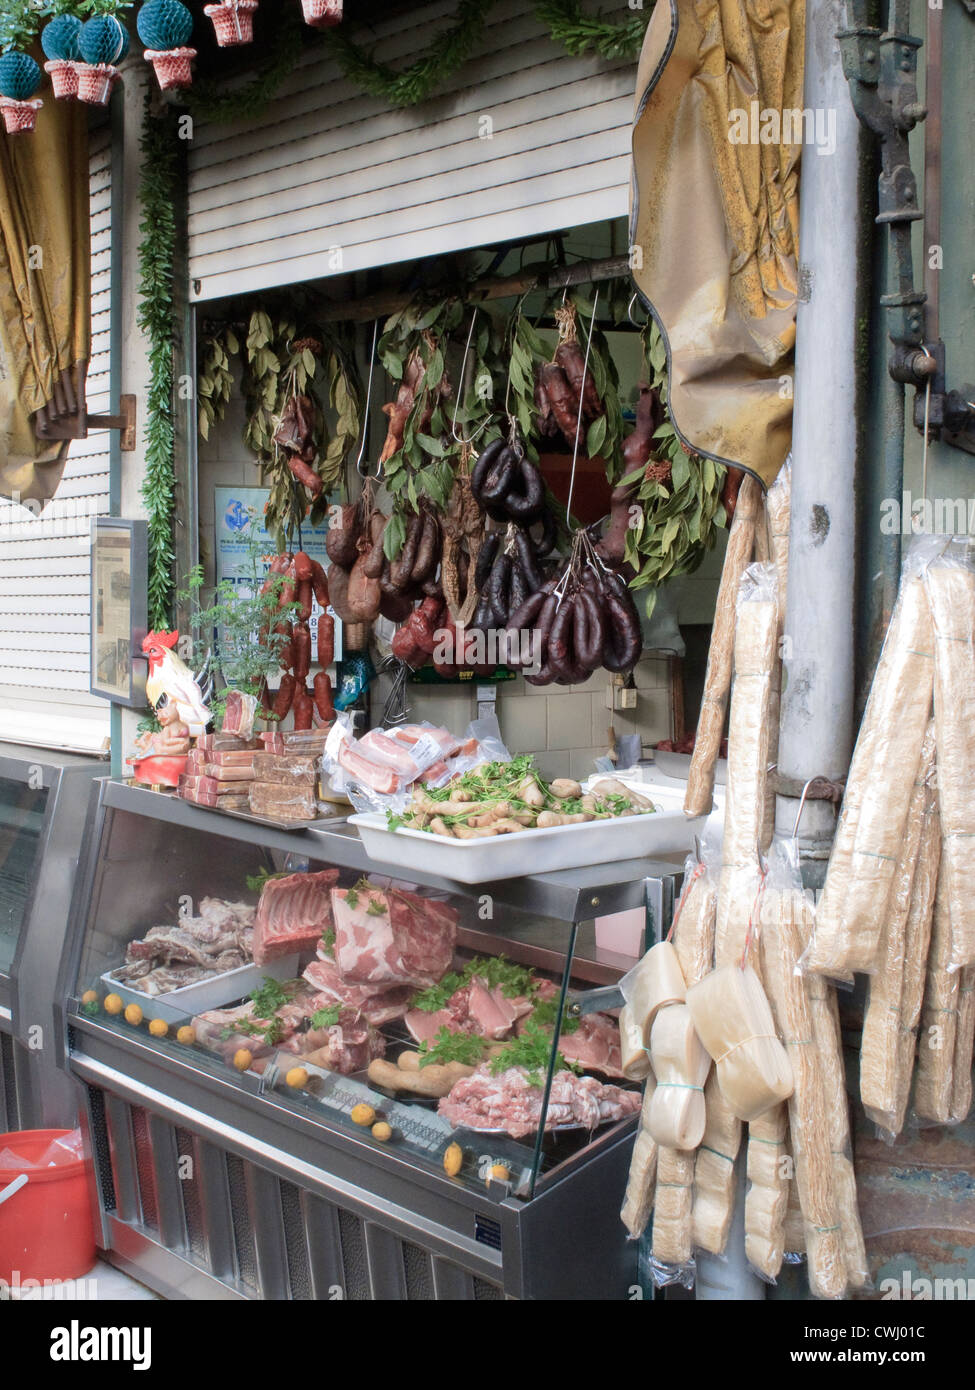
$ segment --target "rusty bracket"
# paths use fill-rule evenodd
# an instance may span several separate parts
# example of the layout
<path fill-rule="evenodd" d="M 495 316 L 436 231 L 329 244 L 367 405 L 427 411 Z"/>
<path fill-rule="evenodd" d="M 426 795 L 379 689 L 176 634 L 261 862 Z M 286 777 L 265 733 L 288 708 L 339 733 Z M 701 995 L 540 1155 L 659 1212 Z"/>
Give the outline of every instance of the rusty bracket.
<path fill-rule="evenodd" d="M 120 430 L 120 448 L 122 452 L 133 452 L 136 447 L 136 395 L 123 393 L 120 397 L 120 415 L 88 415 L 86 421 L 88 431 L 95 430 Z"/>

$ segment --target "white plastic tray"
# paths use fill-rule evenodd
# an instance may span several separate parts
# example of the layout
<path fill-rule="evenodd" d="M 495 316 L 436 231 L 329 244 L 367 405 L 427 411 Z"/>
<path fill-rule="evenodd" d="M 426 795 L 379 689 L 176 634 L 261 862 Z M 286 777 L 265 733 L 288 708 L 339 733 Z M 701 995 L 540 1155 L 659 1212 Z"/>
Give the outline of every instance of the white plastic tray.
<path fill-rule="evenodd" d="M 384 812 L 355 813 L 348 822 L 357 827 L 367 853 L 378 861 L 414 870 L 421 866 L 426 871 L 465 883 L 485 882 L 693 849 L 694 835 L 700 832 L 704 819 L 686 819 L 677 798 L 659 796 L 655 787 L 650 796 L 659 811 L 638 816 L 525 831 L 479 839 L 462 841 L 402 827 L 393 832 L 388 829 Z"/>
<path fill-rule="evenodd" d="M 142 1007 L 147 1018 L 158 1017 L 171 1022 L 237 1001 L 259 987 L 267 975 L 279 981 L 296 978 L 299 956 L 296 952 L 261 966 L 250 964 L 161 995 L 149 995 L 124 982 L 113 979 L 110 971 L 99 977 L 107 993 L 117 993 L 126 1004 L 135 1003 Z"/>

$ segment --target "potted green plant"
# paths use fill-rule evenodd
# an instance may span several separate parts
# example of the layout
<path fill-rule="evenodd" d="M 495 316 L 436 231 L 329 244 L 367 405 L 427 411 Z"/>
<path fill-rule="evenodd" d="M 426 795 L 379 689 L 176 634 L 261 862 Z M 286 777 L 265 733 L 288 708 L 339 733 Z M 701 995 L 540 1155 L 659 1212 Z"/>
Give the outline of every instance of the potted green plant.
<path fill-rule="evenodd" d="M 83 22 L 76 12 L 78 7 L 77 0 L 47 0 L 40 12 L 40 17 L 48 19 L 41 33 L 41 44 L 47 60 L 43 67 L 50 77 L 55 98 L 62 99 L 77 97 L 78 77 L 76 67 L 81 58 L 78 40 Z"/>
<path fill-rule="evenodd" d="M 33 96 L 42 80 L 41 68 L 27 50 L 35 37 L 38 25 L 38 13 L 29 0 L 6 0 L 0 19 L 0 101 L 5 127 L 8 133 L 34 130 L 37 110 L 44 104 Z"/>
<path fill-rule="evenodd" d="M 253 17 L 258 5 L 258 0 L 219 0 L 219 3 L 209 4 L 204 7 L 204 12 L 214 25 L 218 46 L 236 46 L 252 42 L 253 38 Z"/>
<path fill-rule="evenodd" d="M 118 65 L 129 51 L 129 35 L 120 15 L 131 6 L 132 0 L 79 0 L 78 11 L 92 16 L 83 23 L 78 40 L 81 59 L 77 66 L 78 78 L 78 98 L 83 102 L 95 105 L 107 105 L 113 88 L 121 76 Z"/>
<path fill-rule="evenodd" d="M 147 47 L 143 57 L 153 65 L 161 90 L 188 87 L 192 82 L 192 61 L 198 52 L 188 45 L 193 29 L 193 14 L 180 0 L 147 0 L 138 15 L 137 26 L 139 37 Z"/>

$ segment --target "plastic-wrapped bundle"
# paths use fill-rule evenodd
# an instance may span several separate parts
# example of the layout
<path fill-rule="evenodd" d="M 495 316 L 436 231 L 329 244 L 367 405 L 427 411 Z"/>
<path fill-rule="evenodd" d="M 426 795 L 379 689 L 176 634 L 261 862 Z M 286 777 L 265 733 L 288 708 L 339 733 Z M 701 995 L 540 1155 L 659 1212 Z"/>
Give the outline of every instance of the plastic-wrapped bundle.
<path fill-rule="evenodd" d="M 777 1036 L 770 1006 L 755 971 L 750 967 L 721 967 L 687 992 L 687 1002 L 699 1036 L 716 1064 L 719 1085 L 733 1112 L 742 1120 L 751 1121 L 791 1095 L 793 1082 L 792 1071 L 788 1056 Z"/>
<path fill-rule="evenodd" d="M 785 1259 L 788 1261 L 790 1257 L 803 1255 L 805 1251 L 805 1236 L 804 1221 L 794 1176 L 789 1185 L 789 1193 L 784 1228 Z M 792 1170 L 794 1174 L 794 1160 L 791 1153 L 791 1147 L 787 1147 L 788 1155 L 792 1161 Z"/>
<path fill-rule="evenodd" d="M 619 1023 L 621 1046 L 621 1070 L 627 1079 L 636 1081 L 646 1078 L 650 1072 L 650 1059 L 644 1046 L 642 1029 L 636 1021 L 629 1003 L 624 1005 L 619 1014 Z"/>
<path fill-rule="evenodd" d="M 742 955 L 759 880 L 758 850 L 764 822 L 769 740 L 769 698 L 777 649 L 778 617 L 775 568 L 771 565 L 752 565 L 743 576 L 738 598 L 734 656 L 735 675 L 730 715 L 728 774 L 716 927 L 716 952 L 719 963 Z"/>
<path fill-rule="evenodd" d="M 945 877 L 952 932 L 950 962 L 955 969 L 975 962 L 975 711 L 975 573 L 969 565 L 953 558 L 954 546 L 949 542 L 945 553 L 924 571 L 935 634 L 935 717 L 939 781 L 939 799 L 942 828 L 942 872 Z"/>
<path fill-rule="evenodd" d="M 961 973 L 958 998 L 958 1020 L 953 1067 L 951 1113 L 952 1122 L 960 1123 L 967 1118 L 972 1102 L 972 1080 L 973 1046 L 975 1042 L 975 966 L 967 966 Z"/>
<path fill-rule="evenodd" d="M 742 481 L 729 536 L 716 603 L 703 693 L 694 751 L 690 765 L 684 809 L 688 816 L 706 815 L 712 807 L 715 768 L 724 728 L 727 699 L 731 684 L 737 599 L 740 581 L 751 559 L 761 499 L 761 485 L 749 474 Z"/>
<path fill-rule="evenodd" d="M 939 874 L 941 849 L 940 826 L 936 795 L 932 794 L 923 827 L 905 933 L 905 956 L 900 1005 L 897 1071 L 893 1108 L 889 1115 L 877 1114 L 874 1118 L 892 1138 L 903 1130 L 914 1072 L 918 1030 L 921 1016 L 930 944 L 935 896 Z"/>
<path fill-rule="evenodd" d="M 902 1020 L 901 1005 L 906 960 L 905 956 L 907 924 L 922 836 L 931 802 L 930 779 L 934 770 L 934 727 L 931 721 L 925 736 L 909 805 L 904 837 L 889 899 L 887 917 L 881 936 L 878 971 L 870 978 L 868 1004 L 864 1019 L 860 1057 L 860 1096 L 866 1112 L 881 1128 L 886 1128 L 896 1108 Z"/>
<path fill-rule="evenodd" d="M 952 927 L 949 908 L 949 895 L 943 850 L 934 907 L 933 924 L 926 979 L 914 1101 L 915 1110 L 921 1118 L 944 1124 L 952 1120 L 953 1074 L 957 1032 L 960 973 L 950 969 L 952 942 Z"/>
<path fill-rule="evenodd" d="M 712 1071 L 705 1086 L 706 1127 L 695 1161 L 692 1217 L 694 1244 L 714 1254 L 723 1254 L 726 1245 L 734 1211 L 735 1191 L 735 1162 L 741 1143 L 742 1125 L 721 1093 L 716 1073 Z"/>
<path fill-rule="evenodd" d="M 778 753 L 782 674 L 781 648 L 786 616 L 791 496 L 791 463 L 787 460 L 767 492 L 765 502 L 765 511 L 769 534 L 770 557 L 776 569 L 778 617 L 777 650 L 770 689 L 768 722 L 769 728 L 768 766 L 777 765 Z M 761 845 L 764 850 L 771 842 L 774 833 L 776 794 L 773 778 L 767 778 Z"/>
<path fill-rule="evenodd" d="M 654 1078 L 650 1074 L 645 1082 L 640 1124 L 634 1144 L 625 1196 L 620 1218 L 632 1239 L 642 1235 L 647 1225 L 653 1206 L 657 1161 L 657 1145 L 648 1130 L 648 1118 L 655 1087 Z"/>
<path fill-rule="evenodd" d="M 652 1025 L 659 1010 L 667 1005 L 685 1002 L 685 985 L 676 948 L 669 940 L 656 944 L 645 954 L 638 964 L 621 979 L 620 988 L 629 1007 L 633 1023 L 641 1032 L 644 1046 L 649 1048 Z"/>
<path fill-rule="evenodd" d="M 823 893 L 817 908 L 814 937 L 803 961 L 804 970 L 827 975 L 873 970 L 892 880 L 903 835 L 918 753 L 930 713 L 933 683 L 933 645 L 930 635 L 930 613 L 922 576 L 911 569 L 904 579 L 876 672 L 850 768 L 844 801 Z"/>
<path fill-rule="evenodd" d="M 812 1292 L 822 1297 L 841 1298 L 847 1283 L 823 1072 L 819 1060 L 806 981 L 797 968 L 803 945 L 797 919 L 802 903 L 802 890 L 772 890 L 766 894 L 760 945 L 764 976 L 775 1020 L 791 1057 L 795 1086 L 788 1102 L 789 1128 L 797 1189 L 804 1218 L 809 1281 Z"/>
<path fill-rule="evenodd" d="M 692 1254 L 692 1193 L 694 1173 L 694 1155 L 670 1148 L 658 1150 L 657 1179 L 655 1193 L 652 1239 L 652 1253 L 654 1261 L 661 1265 L 681 1268 L 689 1264 Z M 660 1282 L 673 1282 L 679 1276 L 666 1274 Z"/>
<path fill-rule="evenodd" d="M 716 885 L 711 875 L 702 864 L 691 869 L 690 882 L 686 894 L 682 894 L 680 908 L 673 931 L 672 940 L 685 985 L 692 985 L 713 969 L 715 942 Z M 688 882 L 687 869 L 684 882 Z"/>
<path fill-rule="evenodd" d="M 780 1271 L 785 1248 L 785 1219 L 788 1203 L 789 1181 L 787 1168 L 782 1161 L 785 1155 L 788 1130 L 788 1109 L 783 1103 L 768 1110 L 749 1124 L 746 1164 L 746 1173 L 749 1184 L 746 1195 L 744 1217 L 746 1258 L 765 1279 L 774 1282 Z"/>
<path fill-rule="evenodd" d="M 695 1149 L 701 1141 L 705 1127 L 704 1084 L 711 1067 L 711 1060 L 696 1034 L 687 1004 L 675 1004 L 662 1009 L 657 1015 L 651 1031 L 651 1066 L 657 1083 L 649 1118 L 650 1132 L 659 1145 L 687 1151 Z"/>

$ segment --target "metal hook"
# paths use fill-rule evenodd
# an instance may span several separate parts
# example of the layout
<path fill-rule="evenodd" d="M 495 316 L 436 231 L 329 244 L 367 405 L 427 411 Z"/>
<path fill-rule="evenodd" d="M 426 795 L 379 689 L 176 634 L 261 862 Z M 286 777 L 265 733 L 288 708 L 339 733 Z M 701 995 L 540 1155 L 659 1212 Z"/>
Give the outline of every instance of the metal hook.
<path fill-rule="evenodd" d="M 455 402 L 451 426 L 451 435 L 456 443 L 462 444 L 466 441 L 456 431 L 457 414 L 460 404 L 460 399 L 464 391 L 464 385 L 466 377 L 466 365 L 478 309 L 475 304 L 472 311 L 471 321 L 463 356 L 459 379 L 458 389 L 455 395 Z"/>
<path fill-rule="evenodd" d="M 632 313 L 632 308 L 638 297 L 638 293 L 634 292 L 630 299 L 627 309 L 627 317 L 632 326 L 641 330 L 645 325 L 638 324 L 633 318 Z"/>
<path fill-rule="evenodd" d="M 798 840 L 798 831 L 802 813 L 809 788 L 813 782 L 817 781 L 818 777 L 810 777 L 804 786 L 801 795 L 797 814 L 792 835 L 793 840 Z"/>
<path fill-rule="evenodd" d="M 359 453 L 356 462 L 356 470 L 360 477 L 365 478 L 369 476 L 368 466 L 364 473 L 361 466 L 364 455 L 368 433 L 370 402 L 378 333 L 378 318 L 374 323 L 367 384 L 367 393 L 362 426 L 362 435 Z M 377 480 L 381 472 L 377 470 Z"/>

